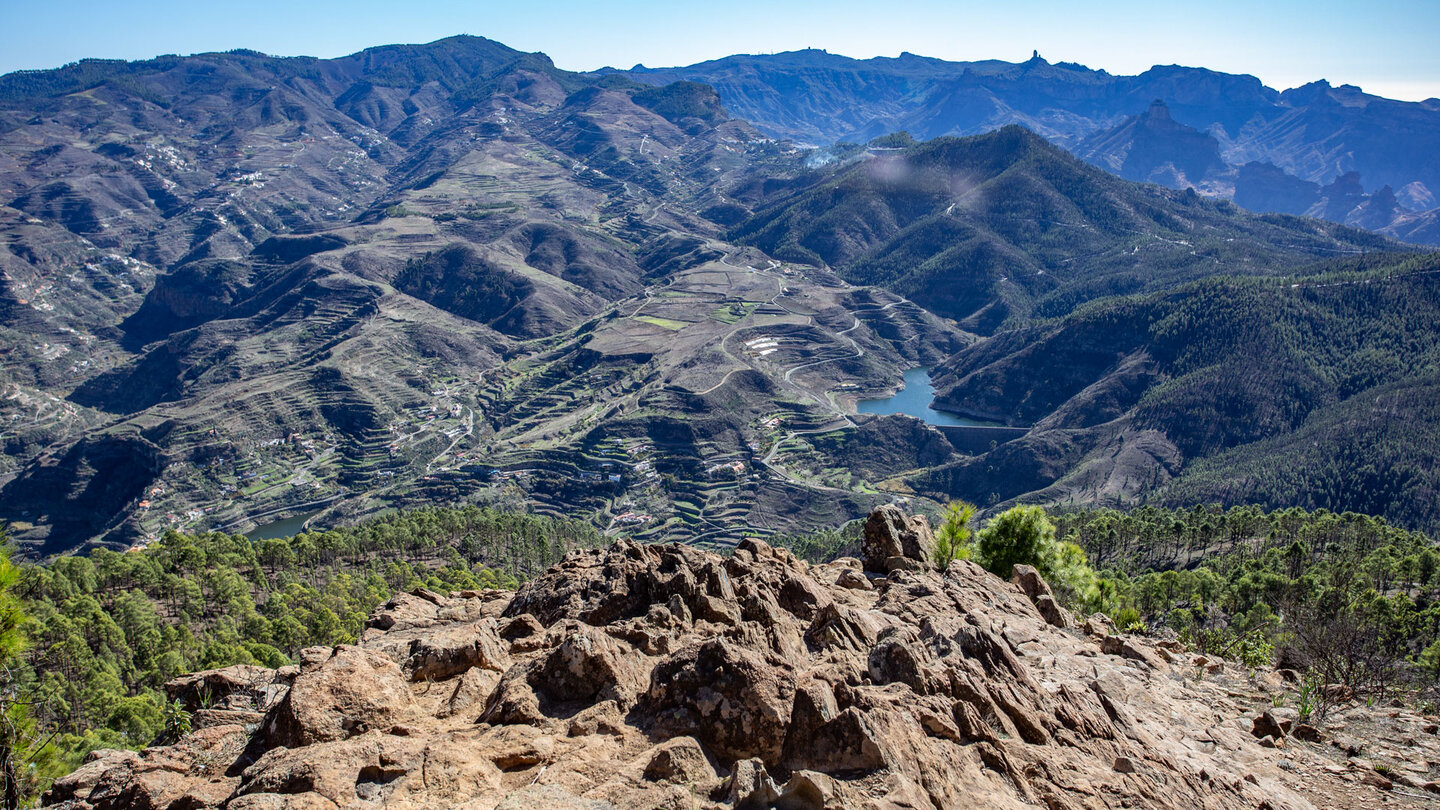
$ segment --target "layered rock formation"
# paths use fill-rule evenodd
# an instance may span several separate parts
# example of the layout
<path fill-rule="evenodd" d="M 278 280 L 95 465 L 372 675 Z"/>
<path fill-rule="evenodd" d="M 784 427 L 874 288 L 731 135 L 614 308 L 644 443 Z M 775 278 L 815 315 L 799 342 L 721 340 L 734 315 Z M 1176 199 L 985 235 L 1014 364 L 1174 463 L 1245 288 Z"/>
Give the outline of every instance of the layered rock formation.
<path fill-rule="evenodd" d="M 1078 156 L 1130 180 L 1157 183 L 1174 188 L 1200 186 L 1207 179 L 1230 169 L 1220 155 L 1220 144 L 1214 136 L 1175 121 L 1163 99 L 1155 99 L 1144 114 L 1131 117 L 1117 127 L 1092 133 L 1074 150 Z"/>
<path fill-rule="evenodd" d="M 1223 665 L 1206 673 L 1173 645 L 1110 636 L 1105 622 L 1069 616 L 1033 569 L 1018 568 L 1012 585 L 965 561 L 936 572 L 924 559 L 931 540 L 928 524 L 887 506 L 870 517 L 866 558 L 812 566 L 757 540 L 744 541 L 729 558 L 683 546 L 643 546 L 625 541 L 605 550 L 576 553 L 518 591 L 399 594 L 372 617 L 358 644 L 305 650 L 298 664 L 276 670 L 240 666 L 172 682 L 171 695 L 194 710 L 195 730 L 172 745 L 135 752 L 101 751 L 46 795 L 47 806 L 92 810 L 128 807 L 251 810 L 377 806 L 408 808 L 887 808 L 1311 808 L 1315 804 L 1285 784 L 1284 749 L 1262 746 L 1231 700 Z"/>

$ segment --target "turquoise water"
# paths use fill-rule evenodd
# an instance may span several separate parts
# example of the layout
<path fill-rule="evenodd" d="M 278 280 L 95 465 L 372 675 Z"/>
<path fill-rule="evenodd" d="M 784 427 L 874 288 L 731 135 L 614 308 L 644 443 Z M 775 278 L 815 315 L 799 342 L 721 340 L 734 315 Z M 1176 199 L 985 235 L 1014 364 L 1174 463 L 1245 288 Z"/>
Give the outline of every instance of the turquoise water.
<path fill-rule="evenodd" d="M 319 512 L 304 513 L 262 525 L 246 534 L 247 538 L 253 540 L 261 540 L 279 538 L 287 538 L 304 531 L 304 523 Z"/>
<path fill-rule="evenodd" d="M 934 390 L 931 380 L 929 367 L 917 367 L 904 372 L 904 388 L 891 397 L 884 399 L 862 400 L 857 403 L 857 412 L 880 414 L 904 414 L 920 419 L 928 424 L 964 426 L 993 426 L 998 423 L 979 421 L 936 410 L 930 406 L 934 399 Z"/>

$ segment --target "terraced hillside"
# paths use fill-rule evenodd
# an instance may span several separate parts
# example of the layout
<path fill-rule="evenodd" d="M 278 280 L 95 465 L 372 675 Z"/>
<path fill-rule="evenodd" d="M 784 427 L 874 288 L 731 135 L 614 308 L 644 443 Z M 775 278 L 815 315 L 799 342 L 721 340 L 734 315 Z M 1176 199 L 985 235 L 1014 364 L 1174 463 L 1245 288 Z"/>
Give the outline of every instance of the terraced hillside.
<path fill-rule="evenodd" d="M 543 510 L 590 515 L 606 527 L 652 536 L 736 540 L 741 515 L 761 529 L 849 519 L 881 496 L 833 463 L 787 469 L 809 430 L 853 424 L 832 392 L 887 389 L 906 365 L 938 362 L 971 338 L 904 301 L 723 243 L 717 219 L 745 215 L 744 197 L 767 165 L 790 166 L 800 153 L 728 118 L 707 87 L 683 83 L 666 89 L 558 71 L 544 59 L 470 37 L 414 48 L 380 49 L 340 61 L 279 60 L 239 52 L 143 63 L 89 63 L 42 77 L 0 81 L 0 153 L 14 166 L 4 224 L 8 347 L 3 362 L 6 459 L 0 509 L 23 544 L 48 553 L 91 542 L 128 545 L 175 527 L 236 529 L 321 509 L 329 522 L 401 504 L 441 500 L 529 500 Z M 746 341 L 774 338 L 774 352 L 748 351 Z"/>
<path fill-rule="evenodd" d="M 475 412 L 478 397 L 507 358 L 543 350 L 543 341 L 641 290 L 640 246 L 678 229 L 705 234 L 717 229 L 690 212 L 692 197 L 723 203 L 711 185 L 780 151 L 745 125 L 706 112 L 703 121 L 662 91 L 559 72 L 545 59 L 472 37 L 420 47 L 379 49 L 342 60 L 275 59 L 241 52 L 144 63 L 86 63 L 53 73 L 0 79 L 0 154 L 4 154 L 3 262 L 4 356 L 0 363 L 5 453 L 0 503 L 23 541 L 53 551 L 96 538 L 127 544 L 172 526 L 244 528 L 255 520 L 345 503 L 358 493 L 399 498 L 417 481 L 493 431 Z M 483 319 L 464 302 L 509 290 L 509 304 Z M 655 261 L 671 259 L 659 238 Z"/>
<path fill-rule="evenodd" d="M 867 505 L 890 498 L 875 487 L 888 477 L 864 473 L 830 453 L 813 465 L 811 435 L 864 431 L 846 398 L 895 384 L 892 369 L 937 361 L 972 339 L 907 301 L 878 291 L 854 288 L 821 271 L 782 264 L 737 251 L 672 274 L 640 296 L 628 299 L 495 374 L 477 397 L 486 435 L 473 452 L 436 470 L 423 485 L 430 497 L 455 498 L 484 485 L 523 493 L 541 512 L 591 515 L 609 531 L 656 539 L 732 544 L 747 532 L 788 531 L 809 518 L 824 524 L 842 522 Z M 929 440 L 955 454 L 936 430 L 926 429 Z"/>

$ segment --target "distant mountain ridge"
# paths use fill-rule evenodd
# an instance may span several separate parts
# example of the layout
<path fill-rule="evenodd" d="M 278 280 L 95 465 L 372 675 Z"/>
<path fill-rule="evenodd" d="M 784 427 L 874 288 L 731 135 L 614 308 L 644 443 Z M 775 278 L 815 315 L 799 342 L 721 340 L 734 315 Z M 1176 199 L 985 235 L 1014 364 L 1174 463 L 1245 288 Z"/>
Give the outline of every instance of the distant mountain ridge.
<path fill-rule="evenodd" d="M 798 194 L 773 201 L 731 232 L 732 239 L 752 244 L 781 259 L 827 265 L 852 282 L 886 286 L 982 335 L 1035 317 L 1056 317 L 1094 298 L 1150 291 L 1223 272 L 1268 275 L 1337 255 L 1398 249 L 1403 246 L 1361 230 L 1288 217 L 1256 216 L 1222 200 L 1126 182 L 1081 161 L 1018 125 L 963 139 L 943 137 L 902 150 L 876 150 L 839 167 Z"/>
<path fill-rule="evenodd" d="M 1073 63 L 1049 63 L 1038 55 L 1024 62 L 953 62 L 911 54 L 857 60 L 815 49 L 768 55 L 738 55 L 682 67 L 652 69 L 639 66 L 623 74 L 650 83 L 685 79 L 713 85 L 727 109 L 770 135 L 818 145 L 847 141 L 860 143 L 902 129 L 918 139 L 979 134 L 1018 123 L 1089 161 L 1127 177 L 1249 201 L 1260 212 L 1307 213 L 1321 198 L 1276 193 L 1274 185 L 1248 191 L 1236 186 L 1236 173 L 1252 164 L 1283 184 L 1308 183 L 1325 186 L 1350 173 L 1357 173 L 1363 197 L 1343 210 L 1322 206 L 1317 216 L 1386 232 L 1409 241 L 1440 243 L 1434 210 L 1440 176 L 1440 99 L 1404 103 L 1367 94 L 1358 88 L 1319 81 L 1283 92 L 1267 87 L 1255 77 L 1181 66 L 1157 66 L 1136 76 L 1119 76 Z M 1353 209 L 1375 193 L 1397 195 L 1396 208 L 1387 215 Z M 1166 156 L 1187 162 L 1182 169 Z"/>
<path fill-rule="evenodd" d="M 1183 66 L 1157 66 L 1135 76 L 1121 76 L 1073 63 L 1051 63 L 1037 55 L 1024 62 L 954 62 L 912 54 L 859 60 L 814 49 L 766 55 L 735 55 L 683 67 L 606 69 L 588 75 L 558 71 L 546 55 L 525 53 L 480 37 L 454 37 L 425 45 L 385 45 L 337 59 L 277 58 L 246 50 L 130 62 L 88 59 L 52 71 L 20 71 L 0 77 L 0 103 L 58 98 L 69 93 L 126 92 L 169 110 L 173 95 L 197 95 L 226 81 L 264 115 L 278 121 L 276 104 L 311 108 L 323 99 L 320 118 L 334 124 L 334 113 L 387 135 L 390 150 L 419 143 L 439 121 L 488 98 L 508 80 L 525 73 L 545 75 L 567 93 L 593 83 L 629 80 L 659 85 L 679 81 L 708 84 L 718 92 L 718 103 L 698 106 L 695 98 L 657 98 L 651 103 L 705 117 L 728 112 L 772 136 L 815 145 L 868 140 L 902 129 L 918 139 L 979 134 L 1018 123 L 1090 162 L 1128 178 L 1225 197 L 1255 211 L 1311 215 L 1374 230 L 1411 242 L 1440 244 L 1440 125 L 1440 99 L 1401 103 L 1321 80 L 1280 92 L 1252 77 Z M 86 206 L 61 190 L 19 200 L 31 212 L 70 206 L 69 216 L 87 217 Z M 305 97 L 271 101 L 277 85 Z M 1327 194 L 1325 188 L 1344 178 L 1343 194 Z"/>

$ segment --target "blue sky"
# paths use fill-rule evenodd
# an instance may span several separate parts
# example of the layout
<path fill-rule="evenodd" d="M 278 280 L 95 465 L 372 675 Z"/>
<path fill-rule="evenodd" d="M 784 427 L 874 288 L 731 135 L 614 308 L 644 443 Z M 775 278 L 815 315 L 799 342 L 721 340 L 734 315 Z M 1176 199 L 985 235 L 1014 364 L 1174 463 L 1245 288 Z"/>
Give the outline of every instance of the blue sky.
<path fill-rule="evenodd" d="M 829 2 L 732 0 L 720 3 L 638 0 L 518 0 L 513 2 L 268 0 L 246 2 L 150 0 L 0 0 L 0 71 L 54 67 L 87 56 L 134 59 L 244 47 L 280 55 L 338 56 L 377 44 L 429 41 L 460 32 L 485 36 L 522 50 L 546 52 L 563 68 L 583 70 L 612 66 L 687 64 L 733 53 L 757 53 L 815 47 L 859 58 L 908 52 L 956 60 L 996 58 L 1020 62 L 1035 49 L 1052 61 L 1073 61 L 1119 74 L 1137 73 L 1155 64 L 1181 64 L 1256 75 L 1281 90 L 1320 78 L 1396 98 L 1415 100 L 1440 96 L 1440 3 L 1435 0 L 1372 0 L 1368 2 L 1219 0 L 1203 3 L 990 0 L 981 4 L 957 0 L 833 0 Z"/>

